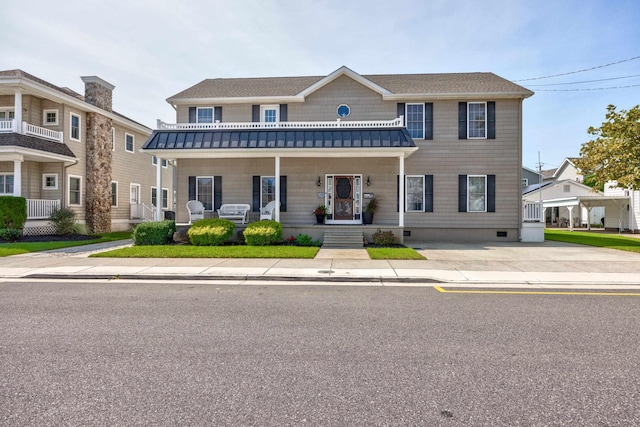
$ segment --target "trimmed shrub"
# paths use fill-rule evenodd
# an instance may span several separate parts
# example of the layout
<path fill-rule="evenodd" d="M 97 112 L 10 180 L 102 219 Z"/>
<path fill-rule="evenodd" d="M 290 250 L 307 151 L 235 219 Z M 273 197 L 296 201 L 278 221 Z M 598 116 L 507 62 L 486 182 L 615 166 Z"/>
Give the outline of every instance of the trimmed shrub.
<path fill-rule="evenodd" d="M 188 231 L 189 239 L 192 245 L 203 246 L 216 246 L 223 245 L 232 235 L 235 228 L 235 224 L 229 220 L 218 218 L 213 218 L 209 219 L 205 219 L 195 222 Z"/>
<path fill-rule="evenodd" d="M 60 208 L 53 210 L 48 219 L 54 228 L 56 235 L 67 235 L 77 233 L 77 226 L 75 216 L 75 212 L 68 208 Z"/>
<path fill-rule="evenodd" d="M 394 244 L 395 240 L 395 236 L 391 230 L 387 231 L 382 231 L 378 229 L 373 235 L 373 240 L 376 245 L 385 246 L 389 246 Z"/>
<path fill-rule="evenodd" d="M 133 234 L 134 245 L 162 245 L 170 243 L 176 230 L 175 221 L 171 220 L 163 220 L 165 221 L 146 222 L 142 223 L 135 227 Z"/>
<path fill-rule="evenodd" d="M 14 242 L 18 240 L 19 240 L 22 235 L 22 231 L 21 229 L 9 228 L 0 228 L 0 239 L 2 239 L 9 242 Z"/>
<path fill-rule="evenodd" d="M 273 220 L 263 220 L 251 223 L 245 228 L 244 235 L 247 245 L 254 246 L 264 246 L 276 244 L 282 241 L 282 224 Z"/>
<path fill-rule="evenodd" d="M 299 246 L 314 246 L 318 247 L 322 245 L 320 241 L 315 240 L 315 242 L 311 237 L 311 236 L 304 234 L 298 234 L 295 239 L 295 243 Z"/>
<path fill-rule="evenodd" d="M 5 228 L 22 229 L 27 218 L 27 213 L 26 200 L 24 197 L 6 196 L 0 196 L 0 228 Z"/>

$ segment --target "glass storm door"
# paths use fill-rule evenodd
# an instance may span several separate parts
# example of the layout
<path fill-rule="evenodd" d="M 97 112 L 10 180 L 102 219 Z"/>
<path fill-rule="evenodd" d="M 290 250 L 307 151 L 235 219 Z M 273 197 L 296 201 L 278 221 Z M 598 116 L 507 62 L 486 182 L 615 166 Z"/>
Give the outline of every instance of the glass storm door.
<path fill-rule="evenodd" d="M 353 176 L 334 176 L 334 205 L 333 220 L 353 220 L 354 216 L 353 178 Z"/>

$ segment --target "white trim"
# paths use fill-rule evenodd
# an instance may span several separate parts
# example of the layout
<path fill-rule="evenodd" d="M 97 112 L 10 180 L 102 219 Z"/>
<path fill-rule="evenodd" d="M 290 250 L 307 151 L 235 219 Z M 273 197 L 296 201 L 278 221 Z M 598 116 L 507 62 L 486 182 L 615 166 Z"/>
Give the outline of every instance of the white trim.
<path fill-rule="evenodd" d="M 263 123 L 279 123 L 279 116 L 280 116 L 279 112 L 280 106 L 277 104 L 266 104 L 264 105 L 260 105 L 260 122 Z M 271 122 L 267 122 L 265 117 L 266 111 L 271 111 L 269 110 L 274 110 L 275 112 L 275 121 Z"/>
<path fill-rule="evenodd" d="M 44 173 L 42 176 L 42 190 L 57 190 L 58 188 L 58 174 L 56 173 Z M 54 177 L 55 179 L 55 186 L 51 187 L 47 187 L 46 182 L 48 177 Z"/>
<path fill-rule="evenodd" d="M 274 191 L 273 196 L 275 201 L 276 193 L 276 176 L 274 175 L 261 175 L 260 178 L 260 208 L 264 208 L 267 204 L 263 204 L 263 194 L 264 196 L 263 187 L 263 179 L 267 178 L 272 178 L 274 183 Z"/>
<path fill-rule="evenodd" d="M 405 103 L 405 107 L 404 126 L 407 130 L 409 132 L 408 127 L 407 129 L 408 119 L 408 107 L 411 105 L 418 105 L 422 107 L 422 136 L 418 137 L 414 137 L 412 136 L 413 139 L 425 139 L 425 114 L 425 103 Z"/>
<path fill-rule="evenodd" d="M 141 185 L 137 183 L 130 183 L 130 187 L 129 202 L 131 204 L 141 204 Z M 134 200 L 131 198 L 132 192 L 131 190 L 133 189 L 135 188 L 137 189 L 136 193 L 137 197 L 138 200 Z"/>
<path fill-rule="evenodd" d="M 488 127 L 487 106 L 487 102 L 467 102 L 467 139 L 487 139 Z M 474 137 L 470 136 L 470 124 L 471 120 L 470 113 L 470 107 L 473 103 L 475 105 L 480 104 L 484 104 L 484 124 L 485 122 L 484 131 L 484 136 L 480 137 Z"/>
<path fill-rule="evenodd" d="M 132 134 L 125 132 L 125 136 L 124 141 L 125 142 L 124 147 L 126 152 L 131 153 L 135 153 L 135 136 Z M 130 136 L 131 138 L 132 146 L 131 150 L 127 149 L 127 137 Z"/>
<path fill-rule="evenodd" d="M 0 176 L 4 176 L 2 188 L 1 186 L 0 188 L 0 195 L 15 195 L 15 170 L 12 174 L 12 172 L 0 172 Z M 4 192 L 6 187 L 6 178 L 10 175 L 13 179 L 13 187 L 14 187 L 12 192 Z"/>
<path fill-rule="evenodd" d="M 487 175 L 467 175 L 467 193 L 466 197 L 467 205 L 467 213 L 480 213 L 487 212 L 487 207 L 488 203 L 487 196 L 487 181 L 488 183 Z M 484 210 L 470 210 L 470 178 L 479 178 L 484 178 L 485 182 L 484 189 Z"/>
<path fill-rule="evenodd" d="M 165 187 L 162 187 L 161 196 L 161 206 L 163 210 L 167 210 L 169 205 L 169 189 Z M 167 195 L 166 201 L 167 199 L 167 203 L 165 207 L 164 202 L 164 195 L 165 191 Z"/>
<path fill-rule="evenodd" d="M 164 187 L 162 187 L 160 194 L 160 195 L 158 195 L 157 188 L 156 186 L 151 186 L 150 198 L 150 202 L 152 206 L 157 207 L 158 197 L 160 196 L 160 204 L 161 210 L 166 210 L 168 209 L 169 201 L 169 192 L 168 188 Z M 154 189 L 156 192 L 156 204 L 153 203 L 153 195 Z M 163 196 L 166 191 L 167 199 L 167 203 L 165 207 L 164 203 L 164 198 Z"/>
<path fill-rule="evenodd" d="M 405 175 L 405 202 L 404 207 L 406 212 L 425 212 L 426 199 L 425 190 L 425 175 Z M 422 209 L 417 210 L 409 209 L 408 206 L 408 196 L 407 192 L 408 186 L 408 178 L 420 178 L 422 182 Z"/>
<path fill-rule="evenodd" d="M 195 120 L 196 118 L 196 123 L 214 123 L 215 121 L 215 111 L 214 107 L 196 107 L 196 115 Z M 199 110 L 204 110 L 206 109 L 211 110 L 211 122 L 200 122 L 199 119 L 199 113 L 198 115 Z"/>
<path fill-rule="evenodd" d="M 44 110 L 43 111 L 43 118 L 42 120 L 43 126 L 57 126 L 59 123 L 59 110 L 57 109 L 46 109 Z M 55 112 L 55 122 L 47 122 L 47 115 L 48 113 L 52 113 Z"/>
<path fill-rule="evenodd" d="M 202 178 L 210 178 L 211 180 L 211 210 L 203 209 L 206 211 L 215 211 L 215 197 L 214 199 L 215 191 L 215 181 L 214 176 L 210 175 L 212 176 L 196 176 L 195 181 L 195 187 L 196 194 L 194 199 L 199 200 L 198 181 Z"/>
<path fill-rule="evenodd" d="M 345 66 L 342 66 L 330 74 L 298 93 L 297 96 L 304 98 L 342 76 L 345 75 L 366 87 L 384 96 L 391 94 L 391 92 Z"/>
<path fill-rule="evenodd" d="M 72 175 L 68 175 L 67 184 L 67 202 L 68 206 L 82 206 L 82 176 Z M 71 203 L 71 184 L 70 186 L 71 179 L 78 179 L 79 181 L 79 191 L 78 189 L 79 197 L 79 203 Z"/>
<path fill-rule="evenodd" d="M 157 156 L 153 155 L 151 157 L 151 163 L 153 166 L 157 166 Z"/>
<path fill-rule="evenodd" d="M 70 112 L 69 133 L 69 139 L 73 141 L 77 141 L 80 142 L 82 138 L 82 128 L 81 117 L 78 113 Z M 78 137 L 77 139 L 73 137 L 73 118 L 74 116 L 78 118 Z"/>
<path fill-rule="evenodd" d="M 23 147 L 15 146 L 0 146 L 0 156 L 7 154 L 17 154 L 25 157 L 27 161 L 35 157 L 41 159 L 52 159 L 64 162 L 69 162 L 73 165 L 79 161 L 75 158 L 66 156 L 54 153 L 46 152 L 39 150 L 31 149 Z M 5 159 L 1 159 L 2 161 L 6 161 Z"/>
<path fill-rule="evenodd" d="M 119 185 L 118 181 L 111 181 L 111 189 L 112 193 L 111 200 L 111 207 L 118 207 L 119 203 L 118 197 L 119 189 Z M 113 201 L 113 185 L 114 183 L 116 188 L 115 195 L 116 196 L 115 199 L 116 203 L 114 206 Z"/>

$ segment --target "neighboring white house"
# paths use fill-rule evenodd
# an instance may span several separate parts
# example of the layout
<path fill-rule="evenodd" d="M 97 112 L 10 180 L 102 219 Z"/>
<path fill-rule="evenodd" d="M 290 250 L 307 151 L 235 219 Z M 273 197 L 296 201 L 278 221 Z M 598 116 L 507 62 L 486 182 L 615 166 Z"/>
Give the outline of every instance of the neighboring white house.
<path fill-rule="evenodd" d="M 620 214 L 616 216 L 610 216 L 605 218 L 605 228 L 616 228 L 620 227 L 624 230 L 628 230 L 634 234 L 640 232 L 640 191 L 636 190 L 625 189 L 617 187 L 615 181 L 605 186 L 604 195 L 608 197 L 622 198 L 626 200 L 626 203 L 621 203 L 615 206 Z"/>

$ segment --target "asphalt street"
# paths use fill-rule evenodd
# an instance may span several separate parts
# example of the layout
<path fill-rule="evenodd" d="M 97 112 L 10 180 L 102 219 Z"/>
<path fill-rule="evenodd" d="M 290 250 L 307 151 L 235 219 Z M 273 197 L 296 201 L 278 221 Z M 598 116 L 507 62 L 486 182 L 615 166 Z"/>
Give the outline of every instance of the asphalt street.
<path fill-rule="evenodd" d="M 629 426 L 640 425 L 640 321 L 638 296 L 447 294 L 430 287 L 306 286 L 227 286 L 204 283 L 130 283 L 116 280 L 109 282 L 82 283 L 0 282 L 0 424 L 9 426 L 88 425 L 134 425 L 281 426 L 294 425 L 369 426 L 484 426 Z"/>

